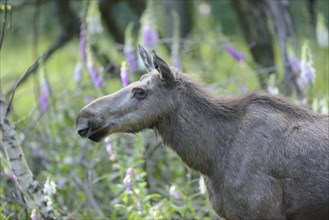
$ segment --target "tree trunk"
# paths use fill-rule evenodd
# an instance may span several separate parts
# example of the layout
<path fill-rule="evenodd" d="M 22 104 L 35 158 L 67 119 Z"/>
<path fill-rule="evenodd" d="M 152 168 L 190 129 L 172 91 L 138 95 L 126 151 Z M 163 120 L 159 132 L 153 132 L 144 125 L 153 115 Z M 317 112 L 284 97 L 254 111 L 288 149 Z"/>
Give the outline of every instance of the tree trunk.
<path fill-rule="evenodd" d="M 268 29 L 266 22 L 266 15 L 264 6 L 263 1 L 259 0 L 253 0 L 249 1 L 243 0 L 235 0 L 231 1 L 234 8 L 236 12 L 246 40 L 250 48 L 251 54 L 254 60 L 261 68 L 258 74 L 259 81 L 262 88 L 267 88 L 266 81 L 269 75 L 275 71 L 274 53 L 271 33 Z"/>
<path fill-rule="evenodd" d="M 166 24 L 166 37 L 170 38 L 173 36 L 174 24 L 174 18 L 172 14 L 173 10 L 177 12 L 180 25 L 180 31 L 179 29 L 180 37 L 182 37 L 183 38 L 187 36 L 190 31 L 192 30 L 193 24 L 193 18 L 192 14 L 193 10 L 193 2 L 188 0 L 179 0 L 181 1 L 173 0 L 168 0 L 164 2 L 165 6 L 165 9 L 167 16 L 166 20 L 165 18 Z"/>
<path fill-rule="evenodd" d="M 121 30 L 116 22 L 115 18 L 111 12 L 111 9 L 113 5 L 118 1 L 116 0 L 107 0 L 105 1 L 100 1 L 99 4 L 99 9 L 101 14 L 101 18 L 109 32 L 117 43 L 123 44 L 124 42 L 124 32 Z"/>
<path fill-rule="evenodd" d="M 59 218 L 58 213 L 53 210 L 52 207 L 47 204 L 47 198 L 40 184 L 35 178 L 32 173 L 26 161 L 17 136 L 14 124 L 7 114 L 7 110 L 8 106 L 5 101 L 4 96 L 0 90 L 0 133 L 1 143 L 0 147 L 4 150 L 10 167 L 16 178 L 17 185 L 21 192 L 23 193 L 26 203 L 30 210 L 36 210 L 37 217 L 44 219 L 52 219 Z"/>
<path fill-rule="evenodd" d="M 294 34 L 293 26 L 292 22 L 288 8 L 288 4 L 289 4 L 287 0 L 279 0 L 275 1 L 271 0 L 265 0 L 265 5 L 271 21 L 273 24 L 278 40 L 280 48 L 280 52 L 283 68 L 284 78 L 283 82 L 284 86 L 284 93 L 287 95 L 291 95 L 294 89 L 301 100 L 305 95 L 299 87 L 297 83 L 295 74 L 293 72 L 289 63 L 288 54 L 287 47 L 288 49 L 288 38 L 291 38 L 294 48 L 296 45 L 296 40 Z"/>
<path fill-rule="evenodd" d="M 118 18 L 114 15 L 112 11 L 115 5 L 116 5 L 120 2 L 124 2 L 136 13 L 137 17 L 139 17 L 140 18 L 145 9 L 146 5 L 145 0 L 131 1 L 132 0 L 127 1 L 117 0 L 100 0 L 99 3 L 99 9 L 101 14 L 101 18 L 105 25 L 108 31 L 117 43 L 122 44 L 124 44 L 124 27 L 120 27 L 118 23 L 118 19 L 120 19 L 120 17 Z"/>
<path fill-rule="evenodd" d="M 307 7 L 310 17 L 310 22 L 311 26 L 313 29 L 313 30 L 315 34 L 316 20 L 316 14 L 315 12 L 316 0 L 307 0 Z"/>

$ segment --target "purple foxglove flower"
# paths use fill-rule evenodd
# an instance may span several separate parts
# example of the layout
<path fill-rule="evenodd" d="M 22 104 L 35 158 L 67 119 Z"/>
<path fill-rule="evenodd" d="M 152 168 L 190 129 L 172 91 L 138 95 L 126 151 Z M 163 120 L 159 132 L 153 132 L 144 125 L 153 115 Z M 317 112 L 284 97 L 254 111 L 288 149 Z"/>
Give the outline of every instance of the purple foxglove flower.
<path fill-rule="evenodd" d="M 124 51 L 124 55 L 128 63 L 129 68 L 131 72 L 135 72 L 136 68 L 136 60 L 133 47 L 126 45 L 124 47 L 123 53 Z"/>
<path fill-rule="evenodd" d="M 243 53 L 238 51 L 231 45 L 227 45 L 226 44 L 225 49 L 237 62 L 240 62 L 244 60 L 244 55 Z"/>
<path fill-rule="evenodd" d="M 80 82 L 82 78 L 82 65 L 79 63 L 77 63 L 74 70 L 74 79 L 76 82 Z"/>
<path fill-rule="evenodd" d="M 95 100 L 96 99 L 90 96 L 86 96 L 85 98 L 84 96 L 84 100 L 85 104 L 88 104 Z"/>
<path fill-rule="evenodd" d="M 307 44 L 306 43 L 303 45 L 302 52 L 302 56 L 300 70 L 300 74 L 297 80 L 297 81 L 300 85 L 300 86 L 304 87 L 308 84 L 314 84 L 316 75 L 315 70 L 313 66 L 313 58 L 311 50 Z"/>
<path fill-rule="evenodd" d="M 142 208 L 142 206 L 140 200 L 137 200 L 135 203 L 135 204 L 137 208 L 137 210 L 141 210 Z"/>
<path fill-rule="evenodd" d="M 134 176 L 136 175 L 132 168 L 128 168 L 126 172 L 126 176 L 136 177 Z"/>
<path fill-rule="evenodd" d="M 159 203 L 157 203 L 154 207 L 154 208 L 159 209 L 161 208 L 162 204 L 160 201 Z"/>
<path fill-rule="evenodd" d="M 169 190 L 169 194 L 175 199 L 179 199 L 180 197 L 179 193 L 177 191 L 175 186 L 171 186 Z"/>
<path fill-rule="evenodd" d="M 32 220 L 38 220 L 38 217 L 35 209 L 33 209 L 31 213 L 31 217 L 30 215 L 31 219 Z"/>
<path fill-rule="evenodd" d="M 61 188 L 65 186 L 67 182 L 68 181 L 64 178 L 60 178 L 57 182 L 57 186 Z"/>
<path fill-rule="evenodd" d="M 316 76 L 315 70 L 312 65 L 312 62 L 308 61 L 309 62 L 302 62 L 301 67 L 300 80 L 305 84 L 314 84 Z"/>
<path fill-rule="evenodd" d="M 295 55 L 291 55 L 290 57 L 289 55 L 288 61 L 289 59 L 289 63 L 291 67 L 292 71 L 296 73 L 300 71 L 301 67 L 301 65 L 300 61 Z"/>
<path fill-rule="evenodd" d="M 80 31 L 80 51 L 83 63 L 86 64 L 87 62 L 87 46 L 86 33 L 84 29 L 84 24 L 85 23 L 81 22 Z"/>
<path fill-rule="evenodd" d="M 116 157 L 114 153 L 112 148 L 110 136 L 106 138 L 105 138 L 104 142 L 106 143 L 106 150 L 109 155 L 109 159 L 112 161 L 114 161 Z"/>
<path fill-rule="evenodd" d="M 98 75 L 96 78 L 94 85 L 96 88 L 99 88 L 101 85 L 103 81 L 103 78 L 102 77 Z"/>
<path fill-rule="evenodd" d="M 243 84 L 241 88 L 242 92 L 246 93 L 250 90 L 249 89 L 248 85 L 244 84 Z"/>
<path fill-rule="evenodd" d="M 123 179 L 123 183 L 127 191 L 131 191 L 132 189 L 132 180 L 130 176 L 125 176 L 124 181 Z"/>
<path fill-rule="evenodd" d="M 123 62 L 121 66 L 120 73 L 122 84 L 124 88 L 125 86 L 129 85 L 129 80 L 130 82 L 128 71 L 126 62 Z"/>
<path fill-rule="evenodd" d="M 4 173 L 8 178 L 14 182 L 16 181 L 16 177 L 14 173 L 10 170 L 9 169 L 5 169 L 4 172 Z"/>
<path fill-rule="evenodd" d="M 47 81 L 44 79 L 42 79 L 41 82 L 41 94 L 39 99 L 42 110 L 45 112 L 48 110 L 49 105 L 48 101 L 49 93 L 49 87 Z"/>
<path fill-rule="evenodd" d="M 127 191 L 131 191 L 132 189 L 132 181 L 135 177 L 136 174 L 135 173 L 132 168 L 128 168 L 126 172 L 125 177 L 123 181 L 125 187 Z"/>
<path fill-rule="evenodd" d="M 98 75 L 96 70 L 92 62 L 90 61 L 88 61 L 87 66 L 88 70 L 93 82 L 95 88 L 99 88 L 101 85 L 103 80 L 101 76 Z"/>
<path fill-rule="evenodd" d="M 142 34 L 145 48 L 151 49 L 155 48 L 159 40 L 159 36 L 157 32 L 148 22 L 144 22 L 144 24 L 142 26 Z"/>

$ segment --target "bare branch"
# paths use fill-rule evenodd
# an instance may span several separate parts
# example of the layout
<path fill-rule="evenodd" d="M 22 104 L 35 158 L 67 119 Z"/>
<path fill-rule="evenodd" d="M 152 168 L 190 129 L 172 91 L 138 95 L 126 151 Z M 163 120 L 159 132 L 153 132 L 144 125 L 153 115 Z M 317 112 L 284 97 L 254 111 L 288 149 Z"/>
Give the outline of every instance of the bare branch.
<path fill-rule="evenodd" d="M 11 97 L 8 106 L 8 108 L 10 108 L 12 101 L 14 97 L 15 91 L 30 75 L 36 71 L 40 64 L 41 63 L 47 61 L 54 52 L 58 49 L 65 45 L 71 38 L 71 36 L 67 36 L 66 34 L 62 34 L 51 47 L 45 52 L 38 57 L 27 69 L 21 76 L 14 84 L 8 92 L 7 91 L 6 97 L 8 97 L 11 93 Z"/>
<path fill-rule="evenodd" d="M 59 20 L 62 28 L 61 34 L 50 47 L 47 51 L 40 55 L 15 83 L 14 83 L 6 94 L 6 98 L 10 96 L 8 95 L 12 95 L 9 100 L 8 107 L 9 109 L 14 96 L 15 91 L 21 84 L 27 80 L 29 76 L 37 70 L 41 62 L 46 62 L 50 58 L 53 53 L 70 41 L 73 37 L 77 35 L 79 30 L 79 22 L 78 18 L 74 12 L 70 9 L 69 1 L 56 1 Z"/>

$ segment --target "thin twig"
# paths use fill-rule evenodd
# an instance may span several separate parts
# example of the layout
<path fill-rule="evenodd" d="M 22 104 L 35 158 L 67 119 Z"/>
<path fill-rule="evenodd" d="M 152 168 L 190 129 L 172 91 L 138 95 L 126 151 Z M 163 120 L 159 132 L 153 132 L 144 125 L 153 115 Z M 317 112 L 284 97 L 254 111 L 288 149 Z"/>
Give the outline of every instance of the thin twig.
<path fill-rule="evenodd" d="M 11 106 L 15 93 L 15 92 L 19 85 L 21 85 L 32 73 L 36 71 L 39 66 L 41 62 L 44 62 L 49 59 L 52 54 L 58 49 L 65 45 L 70 39 L 70 37 L 65 37 L 62 35 L 47 51 L 39 56 L 28 68 L 14 84 L 6 95 L 7 96 L 9 96 L 11 93 L 11 96 L 9 100 L 8 107 L 6 112 L 6 116 L 10 111 Z"/>
<path fill-rule="evenodd" d="M 0 42 L 0 50 L 1 52 L 4 37 L 5 33 L 6 24 L 7 18 L 7 0 L 5 0 L 4 7 L 4 15 L 3 26 L 1 31 Z"/>
<path fill-rule="evenodd" d="M 83 182 L 80 178 L 78 179 L 77 177 L 73 177 L 73 181 L 82 188 L 83 192 L 84 191 L 87 198 L 93 208 L 94 208 L 98 215 L 102 217 L 103 219 L 105 216 L 105 215 L 99 206 L 99 205 L 95 199 L 91 191 L 90 190 L 90 186 L 88 182 Z M 84 177 L 88 178 L 86 176 Z M 87 175 L 89 174 L 85 174 Z M 87 179 L 86 181 L 88 181 Z"/>

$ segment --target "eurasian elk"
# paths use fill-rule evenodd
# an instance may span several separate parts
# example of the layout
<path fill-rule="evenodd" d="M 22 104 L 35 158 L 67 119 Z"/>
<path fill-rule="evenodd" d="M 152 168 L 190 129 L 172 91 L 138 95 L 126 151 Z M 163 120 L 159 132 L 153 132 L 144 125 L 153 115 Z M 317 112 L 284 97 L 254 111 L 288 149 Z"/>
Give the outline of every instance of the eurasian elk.
<path fill-rule="evenodd" d="M 95 100 L 82 109 L 76 121 L 76 130 L 81 137 L 87 137 L 94 141 L 101 141 L 105 136 L 118 132 L 138 132 L 144 129 L 151 128 L 161 136 L 164 143 L 172 148 L 189 167 L 199 172 L 204 176 L 210 200 L 215 211 L 221 216 L 228 219 L 329 219 L 329 116 L 315 113 L 297 106 L 283 99 L 256 92 L 250 93 L 238 98 L 221 98 L 213 96 L 188 76 L 171 68 L 154 51 L 150 55 L 139 45 L 139 52 L 148 72 L 135 82 L 115 93 Z"/>

